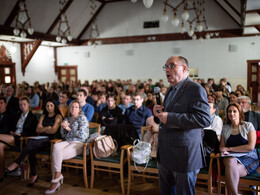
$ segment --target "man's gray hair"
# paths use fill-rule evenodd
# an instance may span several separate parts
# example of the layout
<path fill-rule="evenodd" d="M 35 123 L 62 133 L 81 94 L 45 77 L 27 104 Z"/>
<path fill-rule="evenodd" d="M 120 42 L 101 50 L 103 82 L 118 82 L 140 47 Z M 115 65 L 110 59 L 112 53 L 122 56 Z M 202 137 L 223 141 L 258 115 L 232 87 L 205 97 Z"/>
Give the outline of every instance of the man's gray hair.
<path fill-rule="evenodd" d="M 239 97 L 238 97 L 237 101 L 243 99 L 247 99 L 248 103 L 251 104 L 251 99 L 247 96 L 241 96 Z"/>

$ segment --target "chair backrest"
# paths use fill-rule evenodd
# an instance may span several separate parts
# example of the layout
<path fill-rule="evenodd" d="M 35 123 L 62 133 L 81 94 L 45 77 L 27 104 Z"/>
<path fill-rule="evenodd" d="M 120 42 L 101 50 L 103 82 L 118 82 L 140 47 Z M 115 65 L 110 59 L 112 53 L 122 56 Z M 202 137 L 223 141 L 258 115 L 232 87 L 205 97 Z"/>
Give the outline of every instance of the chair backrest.
<path fill-rule="evenodd" d="M 152 130 L 152 126 L 142 126 L 141 129 L 142 141 L 143 141 L 145 133 L 150 130 L 151 131 Z"/>
<path fill-rule="evenodd" d="M 89 122 L 89 134 L 98 133 L 100 133 L 101 124 L 93 122 Z"/>
<path fill-rule="evenodd" d="M 95 112 L 93 116 L 93 117 L 92 121 L 97 123 L 99 118 L 99 113 Z"/>

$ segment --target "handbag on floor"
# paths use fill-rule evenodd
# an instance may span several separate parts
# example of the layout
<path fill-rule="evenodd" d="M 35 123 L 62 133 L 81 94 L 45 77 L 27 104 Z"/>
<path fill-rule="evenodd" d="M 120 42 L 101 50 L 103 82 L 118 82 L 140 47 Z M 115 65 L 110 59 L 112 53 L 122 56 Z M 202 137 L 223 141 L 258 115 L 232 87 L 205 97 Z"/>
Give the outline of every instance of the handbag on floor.
<path fill-rule="evenodd" d="M 115 154 L 117 150 L 117 144 L 115 140 L 113 140 L 111 136 L 108 136 L 104 135 L 106 136 L 101 136 L 95 139 L 94 141 L 94 145 L 93 152 L 95 157 L 98 158 L 105 158 Z"/>
<path fill-rule="evenodd" d="M 148 164 L 151 157 L 151 144 L 148 142 L 142 141 L 138 141 L 140 140 L 136 139 L 133 144 L 133 149 L 131 153 L 131 158 L 134 162 L 135 167 L 138 172 L 142 172 L 146 169 Z M 139 170 L 136 165 L 137 164 L 146 164 L 143 170 Z"/>

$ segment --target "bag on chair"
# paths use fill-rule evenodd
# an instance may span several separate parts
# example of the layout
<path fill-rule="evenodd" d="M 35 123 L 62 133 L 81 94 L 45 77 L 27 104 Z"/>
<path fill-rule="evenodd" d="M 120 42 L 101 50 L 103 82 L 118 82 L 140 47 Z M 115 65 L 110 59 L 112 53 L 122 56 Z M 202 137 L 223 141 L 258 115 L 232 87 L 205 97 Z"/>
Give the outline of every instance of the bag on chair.
<path fill-rule="evenodd" d="M 135 167 L 138 172 L 141 172 L 145 170 L 149 162 L 151 153 L 151 144 L 147 142 L 141 141 L 140 141 L 137 139 L 136 139 L 133 144 L 133 149 L 131 153 L 131 158 L 134 162 Z M 146 164 L 143 170 L 139 171 L 136 165 L 137 164 Z"/>
<path fill-rule="evenodd" d="M 117 144 L 115 140 L 113 140 L 111 136 L 100 136 L 94 140 L 94 145 L 93 152 L 95 157 L 98 158 L 105 158 L 107 157 L 115 154 L 117 150 Z M 115 141 L 116 145 L 114 143 Z"/>

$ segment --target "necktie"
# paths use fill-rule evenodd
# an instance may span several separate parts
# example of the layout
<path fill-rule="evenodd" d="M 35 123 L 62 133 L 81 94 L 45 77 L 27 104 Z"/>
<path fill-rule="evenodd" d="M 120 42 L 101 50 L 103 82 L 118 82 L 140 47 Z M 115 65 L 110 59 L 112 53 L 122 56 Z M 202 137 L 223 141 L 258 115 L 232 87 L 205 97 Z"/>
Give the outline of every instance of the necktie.
<path fill-rule="evenodd" d="M 176 90 L 174 86 L 172 86 L 167 98 L 166 101 L 165 107 L 168 107 L 170 104 L 175 94 Z"/>

